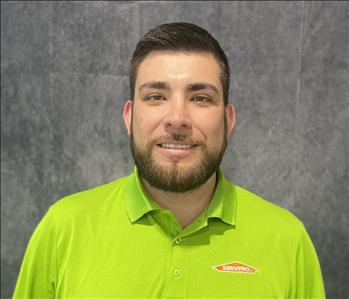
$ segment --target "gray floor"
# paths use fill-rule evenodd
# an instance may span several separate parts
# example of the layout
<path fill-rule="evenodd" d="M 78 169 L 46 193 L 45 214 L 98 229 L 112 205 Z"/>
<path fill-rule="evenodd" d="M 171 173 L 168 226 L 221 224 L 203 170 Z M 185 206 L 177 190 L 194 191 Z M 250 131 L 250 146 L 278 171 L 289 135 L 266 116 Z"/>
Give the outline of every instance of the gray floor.
<path fill-rule="evenodd" d="M 303 221 L 317 249 L 322 267 L 328 298 L 348 299 L 348 225 L 348 161 L 349 145 L 348 124 L 349 78 L 348 65 L 348 3 L 344 2 L 162 2 L 149 1 L 133 2 L 1 2 L 1 188 L 1 299 L 10 298 L 27 242 L 34 228 L 50 205 L 64 195 L 111 181 L 130 172 L 133 164 L 129 151 L 128 140 L 121 118 L 122 105 L 128 94 L 127 64 L 138 38 L 155 24 L 176 21 L 194 22 L 206 28 L 220 41 L 230 60 L 232 74 L 230 98 L 236 106 L 238 123 L 225 157 L 223 168 L 229 178 L 267 199 L 290 210 Z"/>

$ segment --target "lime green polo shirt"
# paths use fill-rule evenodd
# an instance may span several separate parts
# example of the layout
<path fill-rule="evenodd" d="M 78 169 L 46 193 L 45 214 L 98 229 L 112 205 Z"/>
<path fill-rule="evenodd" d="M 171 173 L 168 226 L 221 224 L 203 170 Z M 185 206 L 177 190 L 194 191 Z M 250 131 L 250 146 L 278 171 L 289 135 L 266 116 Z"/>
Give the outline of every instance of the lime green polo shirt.
<path fill-rule="evenodd" d="M 149 298 L 318 298 L 325 298 L 321 272 L 316 252 L 302 223 L 289 212 L 268 202 L 225 179 L 221 171 L 217 175 L 218 179 L 214 195 L 205 211 L 191 224 L 183 230 L 171 211 L 158 206 L 146 193 L 135 169 L 131 175 L 93 189 L 68 196 L 56 202 L 48 211 L 36 229 L 29 243 L 15 289 L 14 298 Z"/>

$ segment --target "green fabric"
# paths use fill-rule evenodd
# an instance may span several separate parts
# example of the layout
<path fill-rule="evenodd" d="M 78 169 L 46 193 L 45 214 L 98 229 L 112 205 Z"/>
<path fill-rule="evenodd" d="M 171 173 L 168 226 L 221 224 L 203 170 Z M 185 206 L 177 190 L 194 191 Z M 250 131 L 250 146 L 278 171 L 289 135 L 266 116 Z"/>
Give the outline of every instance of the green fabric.
<path fill-rule="evenodd" d="M 222 172 L 218 172 L 218 181 L 214 195 L 207 209 L 190 225 L 183 230 L 171 212 L 158 206 L 144 191 L 135 169 L 134 173 L 117 181 L 61 199 L 51 207 L 34 232 L 25 255 L 15 291 L 14 298 L 192 298 L 325 298 L 320 268 L 315 250 L 302 223 L 289 212 L 266 201 L 225 179 Z"/>

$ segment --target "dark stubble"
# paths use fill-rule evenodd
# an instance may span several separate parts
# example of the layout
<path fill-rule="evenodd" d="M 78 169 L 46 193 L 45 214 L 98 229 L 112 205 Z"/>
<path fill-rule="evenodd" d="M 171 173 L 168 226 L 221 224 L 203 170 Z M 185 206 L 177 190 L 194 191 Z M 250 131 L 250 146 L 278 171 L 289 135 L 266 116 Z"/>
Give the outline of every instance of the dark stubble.
<path fill-rule="evenodd" d="M 139 173 L 140 177 L 148 182 L 151 186 L 166 192 L 183 193 L 196 189 L 207 181 L 218 169 L 223 157 L 227 145 L 226 120 L 224 120 L 225 124 L 224 129 L 224 134 L 223 143 L 219 149 L 215 151 L 208 151 L 208 150 L 205 144 L 201 144 L 200 147 L 202 151 L 202 158 L 197 165 L 195 165 L 189 169 L 186 167 L 182 167 L 178 163 L 174 163 L 169 166 L 162 166 L 153 159 L 152 158 L 152 150 L 155 145 L 152 143 L 148 144 L 144 149 L 137 147 L 134 141 L 133 129 L 131 126 L 131 134 L 130 138 L 132 154 Z M 169 139 L 176 140 L 185 140 L 185 136 L 177 135 L 178 134 L 168 136 Z"/>

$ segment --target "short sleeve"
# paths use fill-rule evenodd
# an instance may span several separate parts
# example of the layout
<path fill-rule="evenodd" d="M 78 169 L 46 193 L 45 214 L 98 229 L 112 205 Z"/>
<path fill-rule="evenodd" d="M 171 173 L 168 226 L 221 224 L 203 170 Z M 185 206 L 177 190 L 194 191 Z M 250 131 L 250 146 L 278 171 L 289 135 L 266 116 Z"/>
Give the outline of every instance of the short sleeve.
<path fill-rule="evenodd" d="M 43 218 L 35 230 L 31 238 L 26 250 L 22 264 L 13 296 L 14 299 L 27 299 L 31 298 L 40 299 L 54 298 L 57 278 L 56 244 L 55 237 L 55 233 L 50 211 L 50 209 Z"/>
<path fill-rule="evenodd" d="M 293 260 L 292 268 L 290 285 L 287 298 L 290 299 L 321 299 L 325 298 L 325 294 L 320 266 L 316 252 L 311 240 L 305 229 L 302 224 L 302 230 L 299 238 L 299 242 L 298 247 Z"/>

